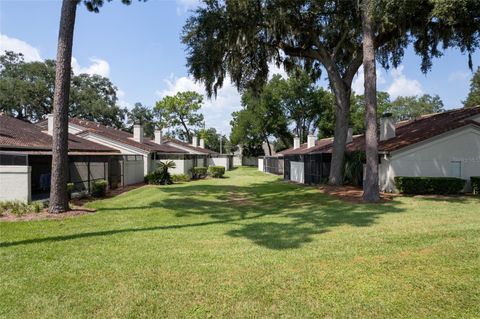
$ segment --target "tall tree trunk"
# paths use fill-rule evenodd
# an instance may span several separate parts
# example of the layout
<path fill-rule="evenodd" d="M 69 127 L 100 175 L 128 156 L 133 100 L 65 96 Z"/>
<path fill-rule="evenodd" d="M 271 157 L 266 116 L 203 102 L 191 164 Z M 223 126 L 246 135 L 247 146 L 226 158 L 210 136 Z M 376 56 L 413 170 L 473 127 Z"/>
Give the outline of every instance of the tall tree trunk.
<path fill-rule="evenodd" d="M 187 126 L 183 119 L 180 119 L 181 121 L 182 126 L 184 127 L 185 133 L 187 137 L 187 142 L 190 143 L 194 141 L 191 140 L 191 136 Z"/>
<path fill-rule="evenodd" d="M 350 114 L 350 102 L 351 88 L 343 83 L 343 81 L 333 80 L 331 78 L 330 82 L 336 98 L 334 139 L 332 149 L 332 157 L 329 178 L 329 184 L 338 186 L 343 184 L 344 161 Z"/>
<path fill-rule="evenodd" d="M 76 0 L 63 0 L 61 12 L 56 63 L 56 71 L 54 101 L 53 105 L 54 113 L 52 157 L 51 185 L 49 211 L 52 213 L 60 213 L 68 210 L 67 179 L 68 173 L 68 107 L 70 90 L 71 70 L 71 62 L 74 30 L 77 2 Z"/>
<path fill-rule="evenodd" d="M 373 21 L 374 2 L 370 0 L 364 0 L 362 7 L 363 51 L 365 102 L 366 107 L 365 118 L 366 128 L 365 141 L 366 149 L 366 175 L 363 186 L 363 200 L 367 202 L 379 202 L 378 154 L 377 125 L 376 117 L 377 111 L 376 88 L 376 74 L 375 55 Z"/>

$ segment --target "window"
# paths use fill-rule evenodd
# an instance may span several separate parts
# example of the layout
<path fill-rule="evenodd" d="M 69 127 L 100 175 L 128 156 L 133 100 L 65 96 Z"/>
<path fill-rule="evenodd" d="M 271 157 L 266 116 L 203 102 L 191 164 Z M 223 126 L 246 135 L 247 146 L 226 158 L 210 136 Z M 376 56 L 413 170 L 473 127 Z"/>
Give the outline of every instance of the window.
<path fill-rule="evenodd" d="M 454 177 L 461 178 L 461 161 L 451 161 L 451 165 L 450 163 L 451 169 L 451 177 Z"/>

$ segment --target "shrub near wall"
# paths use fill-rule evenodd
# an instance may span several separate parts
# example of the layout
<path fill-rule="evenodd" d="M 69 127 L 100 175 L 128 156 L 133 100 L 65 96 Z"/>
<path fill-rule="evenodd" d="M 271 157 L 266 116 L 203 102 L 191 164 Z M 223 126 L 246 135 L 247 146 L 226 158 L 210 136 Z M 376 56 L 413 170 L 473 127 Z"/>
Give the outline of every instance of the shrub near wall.
<path fill-rule="evenodd" d="M 208 169 L 209 174 L 214 178 L 222 178 L 225 173 L 225 167 L 221 166 L 210 166 Z"/>
<path fill-rule="evenodd" d="M 480 176 L 473 176 L 469 179 L 471 180 L 472 192 L 472 193 L 476 195 L 480 195 Z"/>
<path fill-rule="evenodd" d="M 101 179 L 93 182 L 92 185 L 91 195 L 98 198 L 100 197 L 104 197 L 106 194 L 107 186 L 108 184 L 106 180 Z"/>
<path fill-rule="evenodd" d="M 464 189 L 466 182 L 465 180 L 459 178 L 447 177 L 412 177 L 399 176 L 395 177 L 395 186 L 401 193 L 410 194 L 456 194 L 460 193 Z"/>
<path fill-rule="evenodd" d="M 207 174 L 207 168 L 205 167 L 194 167 L 192 170 L 192 178 L 194 179 L 198 179 L 205 178 Z"/>

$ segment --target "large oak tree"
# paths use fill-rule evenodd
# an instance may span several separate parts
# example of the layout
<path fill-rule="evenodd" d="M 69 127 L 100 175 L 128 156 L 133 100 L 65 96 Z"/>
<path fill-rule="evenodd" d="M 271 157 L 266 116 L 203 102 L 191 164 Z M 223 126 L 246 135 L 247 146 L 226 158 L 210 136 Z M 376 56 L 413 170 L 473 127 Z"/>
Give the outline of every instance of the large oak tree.
<path fill-rule="evenodd" d="M 315 79 L 325 70 L 336 99 L 335 134 L 329 183 L 341 185 L 345 146 L 349 121 L 351 86 L 354 77 L 363 61 L 362 33 L 362 22 L 358 0 L 247 0 L 231 1 L 207 0 L 187 22 L 184 28 L 183 41 L 188 47 L 187 60 L 190 72 L 195 79 L 203 81 L 209 94 L 213 96 L 229 75 L 240 91 L 250 86 L 258 87 L 267 80 L 270 63 L 283 66 L 288 70 L 298 67 L 306 69 Z M 431 66 L 431 58 L 441 55 L 438 45 L 457 46 L 470 54 L 479 40 L 472 40 L 472 30 L 478 29 L 478 16 L 480 4 L 474 0 L 453 1 L 435 0 L 402 1 L 392 0 L 376 0 L 375 5 L 375 31 L 373 43 L 378 62 L 384 67 L 398 66 L 408 45 L 413 42 L 414 50 L 422 56 L 422 70 L 426 72 Z"/>

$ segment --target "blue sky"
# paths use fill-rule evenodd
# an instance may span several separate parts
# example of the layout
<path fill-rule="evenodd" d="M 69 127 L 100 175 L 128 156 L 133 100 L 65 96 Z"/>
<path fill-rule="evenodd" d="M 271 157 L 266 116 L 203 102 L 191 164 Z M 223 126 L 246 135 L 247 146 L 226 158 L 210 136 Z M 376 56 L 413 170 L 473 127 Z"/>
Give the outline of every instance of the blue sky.
<path fill-rule="evenodd" d="M 197 0 L 150 0 L 146 2 L 134 1 L 132 5 L 126 6 L 117 1 L 106 3 L 99 14 L 89 13 L 83 5 L 78 8 L 74 41 L 73 60 L 74 72 L 96 73 L 109 77 L 119 90 L 120 104 L 131 107 L 136 101 L 151 106 L 162 97 L 184 90 L 194 90 L 204 94 L 201 83 L 195 83 L 187 72 L 184 46 L 180 42 L 180 34 L 185 21 L 197 4 Z M 390 92 L 392 96 L 405 95 L 414 95 L 426 93 L 440 95 L 447 109 L 461 106 L 461 101 L 465 99 L 469 89 L 469 81 L 472 75 L 467 66 L 467 57 L 456 50 L 448 50 L 443 57 L 435 60 L 432 71 L 425 75 L 419 71 L 420 59 L 409 49 L 400 68 L 391 71 L 379 70 L 379 89 Z M 0 0 L 0 51 L 7 49 L 21 51 L 28 60 L 55 58 L 61 2 L 53 0 Z M 205 116 L 207 126 L 214 127 L 224 133 L 230 133 L 229 123 L 232 112 L 239 109 L 239 96 L 235 88 L 228 84 L 220 91 L 217 100 L 206 101 L 202 111 Z M 363 84 L 361 74 L 354 82 L 354 90 L 361 93 Z M 474 70 L 480 64 L 480 53 L 475 53 L 474 58 Z M 272 70 L 272 72 L 282 72 L 282 70 Z M 326 81 L 321 81 L 322 85 L 326 86 Z"/>

